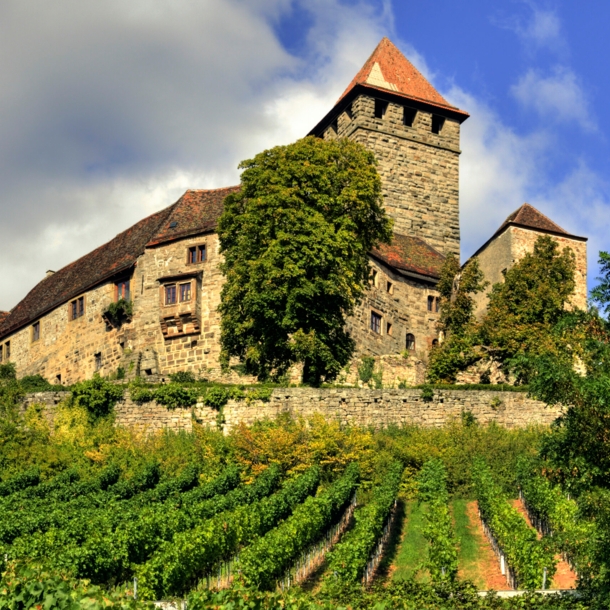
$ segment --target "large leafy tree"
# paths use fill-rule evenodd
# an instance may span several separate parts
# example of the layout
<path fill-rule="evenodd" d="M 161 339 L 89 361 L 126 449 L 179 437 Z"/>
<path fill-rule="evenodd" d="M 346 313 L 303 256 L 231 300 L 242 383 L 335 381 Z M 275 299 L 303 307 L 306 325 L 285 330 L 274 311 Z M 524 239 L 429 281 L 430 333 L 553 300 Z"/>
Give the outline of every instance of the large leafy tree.
<path fill-rule="evenodd" d="M 314 384 L 334 378 L 353 354 L 354 344 L 345 327 L 346 320 L 363 294 L 369 275 L 368 253 L 374 245 L 391 240 L 391 223 L 382 206 L 381 187 L 374 156 L 361 145 L 345 139 L 329 141 L 308 137 L 291 144 L 265 151 L 242 163 L 241 190 L 227 197 L 219 226 L 220 248 L 225 260 L 222 268 L 226 278 L 221 299 L 223 361 L 236 356 L 245 366 L 246 370 L 262 379 L 283 374 L 295 362 L 303 363 L 304 380 Z"/>
<path fill-rule="evenodd" d="M 600 267 L 601 276 L 596 279 L 601 283 L 591 290 L 591 300 L 599 304 L 601 308 L 606 315 L 610 314 L 610 253 L 600 251 L 598 263 Z"/>

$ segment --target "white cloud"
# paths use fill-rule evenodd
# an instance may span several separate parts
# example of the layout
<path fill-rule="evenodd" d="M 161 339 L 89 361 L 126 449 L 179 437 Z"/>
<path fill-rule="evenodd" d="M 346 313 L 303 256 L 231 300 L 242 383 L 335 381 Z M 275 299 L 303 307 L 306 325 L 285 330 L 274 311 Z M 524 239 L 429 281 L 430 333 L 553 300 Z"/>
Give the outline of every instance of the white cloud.
<path fill-rule="evenodd" d="M 539 71 L 531 69 L 511 88 L 511 92 L 514 96 L 524 107 L 535 110 L 545 121 L 554 122 L 574 122 L 580 125 L 585 131 L 594 131 L 597 127 L 593 118 L 587 96 L 574 72 L 566 67 L 557 66 L 551 75 L 543 76 Z"/>
<path fill-rule="evenodd" d="M 122 1 L 65 0 L 59 4 L 41 4 L 32 0 L 8 0 L 3 3 L 0 24 L 0 55 L 5 59 L 0 77 L 0 214 L 0 273 L 3 279 L 0 310 L 12 307 L 50 268 L 57 269 L 104 242 L 149 213 L 171 204 L 187 188 L 213 188 L 238 182 L 237 162 L 271 146 L 286 143 L 306 134 L 329 109 L 387 29 L 388 11 L 377 12 L 365 1 L 350 7 L 333 0 L 307 2 L 314 21 L 303 56 L 293 57 L 281 46 L 273 26 L 292 5 L 291 0 L 204 0 L 194 3 L 188 0 Z"/>

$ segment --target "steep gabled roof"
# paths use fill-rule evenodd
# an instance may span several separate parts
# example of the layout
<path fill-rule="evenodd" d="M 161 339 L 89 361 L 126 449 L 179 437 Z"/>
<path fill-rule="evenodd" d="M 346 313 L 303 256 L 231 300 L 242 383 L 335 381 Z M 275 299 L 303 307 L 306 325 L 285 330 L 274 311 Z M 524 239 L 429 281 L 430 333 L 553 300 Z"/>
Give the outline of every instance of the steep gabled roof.
<path fill-rule="evenodd" d="M 10 312 L 4 311 L 0 311 L 0 327 L 7 316 L 8 316 Z"/>
<path fill-rule="evenodd" d="M 409 273 L 427 277 L 436 280 L 440 277 L 440 272 L 445 259 L 443 255 L 418 237 L 401 235 L 394 233 L 391 245 L 383 244 L 371 251 L 372 256 L 380 260 L 392 268 Z"/>
<path fill-rule="evenodd" d="M 352 89 L 358 85 L 389 91 L 403 97 L 450 109 L 467 117 L 467 113 L 448 103 L 436 90 L 431 84 L 398 49 L 388 38 L 384 37 L 340 97 L 339 101 L 345 97 Z"/>
<path fill-rule="evenodd" d="M 192 235 L 214 230 L 223 211 L 223 201 L 226 196 L 239 190 L 241 186 L 233 186 L 211 190 L 189 190 L 177 201 L 167 219 L 146 245 L 150 247 Z"/>
<path fill-rule="evenodd" d="M 0 338 L 15 331 L 88 290 L 120 273 L 131 269 L 147 246 L 154 246 L 188 236 L 214 230 L 222 211 L 222 203 L 225 196 L 240 187 L 231 187 L 217 190 L 189 190 L 174 204 L 140 221 L 108 242 L 39 282 L 14 309 L 5 316 L 0 315 Z M 170 226 L 176 221 L 176 227 Z"/>

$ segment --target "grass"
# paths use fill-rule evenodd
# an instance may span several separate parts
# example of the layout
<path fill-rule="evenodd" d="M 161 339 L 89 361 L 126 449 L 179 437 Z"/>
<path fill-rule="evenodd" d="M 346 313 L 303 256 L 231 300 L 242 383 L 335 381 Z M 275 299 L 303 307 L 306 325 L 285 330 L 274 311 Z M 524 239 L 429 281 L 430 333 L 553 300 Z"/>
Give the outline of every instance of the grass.
<path fill-rule="evenodd" d="M 428 552 L 428 544 L 423 535 L 423 520 L 425 505 L 421 505 L 414 501 L 407 503 L 403 538 L 396 555 L 392 577 L 395 580 L 407 579 L 412 577 L 421 582 L 429 582 L 429 577 L 426 571 L 419 569 L 423 563 L 427 560 Z"/>
<path fill-rule="evenodd" d="M 485 582 L 480 570 L 480 563 L 481 551 L 479 538 L 476 536 L 474 527 L 469 520 L 467 512 L 467 500 L 460 499 L 452 502 L 454 521 L 455 534 L 458 541 L 458 566 L 460 578 L 471 580 L 475 585 L 481 589 L 485 589 Z"/>

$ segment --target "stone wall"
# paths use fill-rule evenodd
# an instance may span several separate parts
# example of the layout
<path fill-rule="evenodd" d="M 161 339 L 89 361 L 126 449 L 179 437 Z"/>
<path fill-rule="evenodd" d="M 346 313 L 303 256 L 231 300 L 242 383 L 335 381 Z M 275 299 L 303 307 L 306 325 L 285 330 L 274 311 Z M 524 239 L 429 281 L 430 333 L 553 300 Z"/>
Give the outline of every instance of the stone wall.
<path fill-rule="evenodd" d="M 337 133 L 331 127 L 324 133 L 325 137 L 348 137 L 362 144 L 374 153 L 379 165 L 378 170 L 382 180 L 384 204 L 388 213 L 395 221 L 394 232 L 406 235 L 416 235 L 445 254 L 452 252 L 459 256 L 460 248 L 459 213 L 459 148 L 460 126 L 457 121 L 447 118 L 440 133 L 435 135 L 431 130 L 432 114 L 421 110 L 417 112 L 412 126 L 403 125 L 403 105 L 389 103 L 383 118 L 375 118 L 375 98 L 361 94 L 352 104 L 350 111 L 342 113 L 337 122 Z"/>
<path fill-rule="evenodd" d="M 215 410 L 200 403 L 192 408 L 170 410 L 153 402 L 140 405 L 127 398 L 115 405 L 116 425 L 143 428 L 153 431 L 165 429 L 191 431 L 193 419 L 201 424 L 214 427 L 220 424 L 226 433 L 242 422 L 249 424 L 264 418 L 274 418 L 284 413 L 306 417 L 319 413 L 344 424 L 379 427 L 394 425 L 414 424 L 429 427 L 440 427 L 461 416 L 462 412 L 469 411 L 482 423 L 495 422 L 508 428 L 524 427 L 531 424 L 549 425 L 561 413 L 559 408 L 546 407 L 543 403 L 529 399 L 523 392 L 436 390 L 432 401 L 424 402 L 418 389 L 390 389 L 376 390 L 353 388 L 332 389 L 285 388 L 274 390 L 269 402 L 256 401 L 249 404 L 244 401 L 229 401 L 221 415 Z M 68 393 L 51 393 L 30 394 L 24 402 L 23 410 L 33 403 L 43 404 L 48 418 L 52 420 L 55 407 Z"/>

